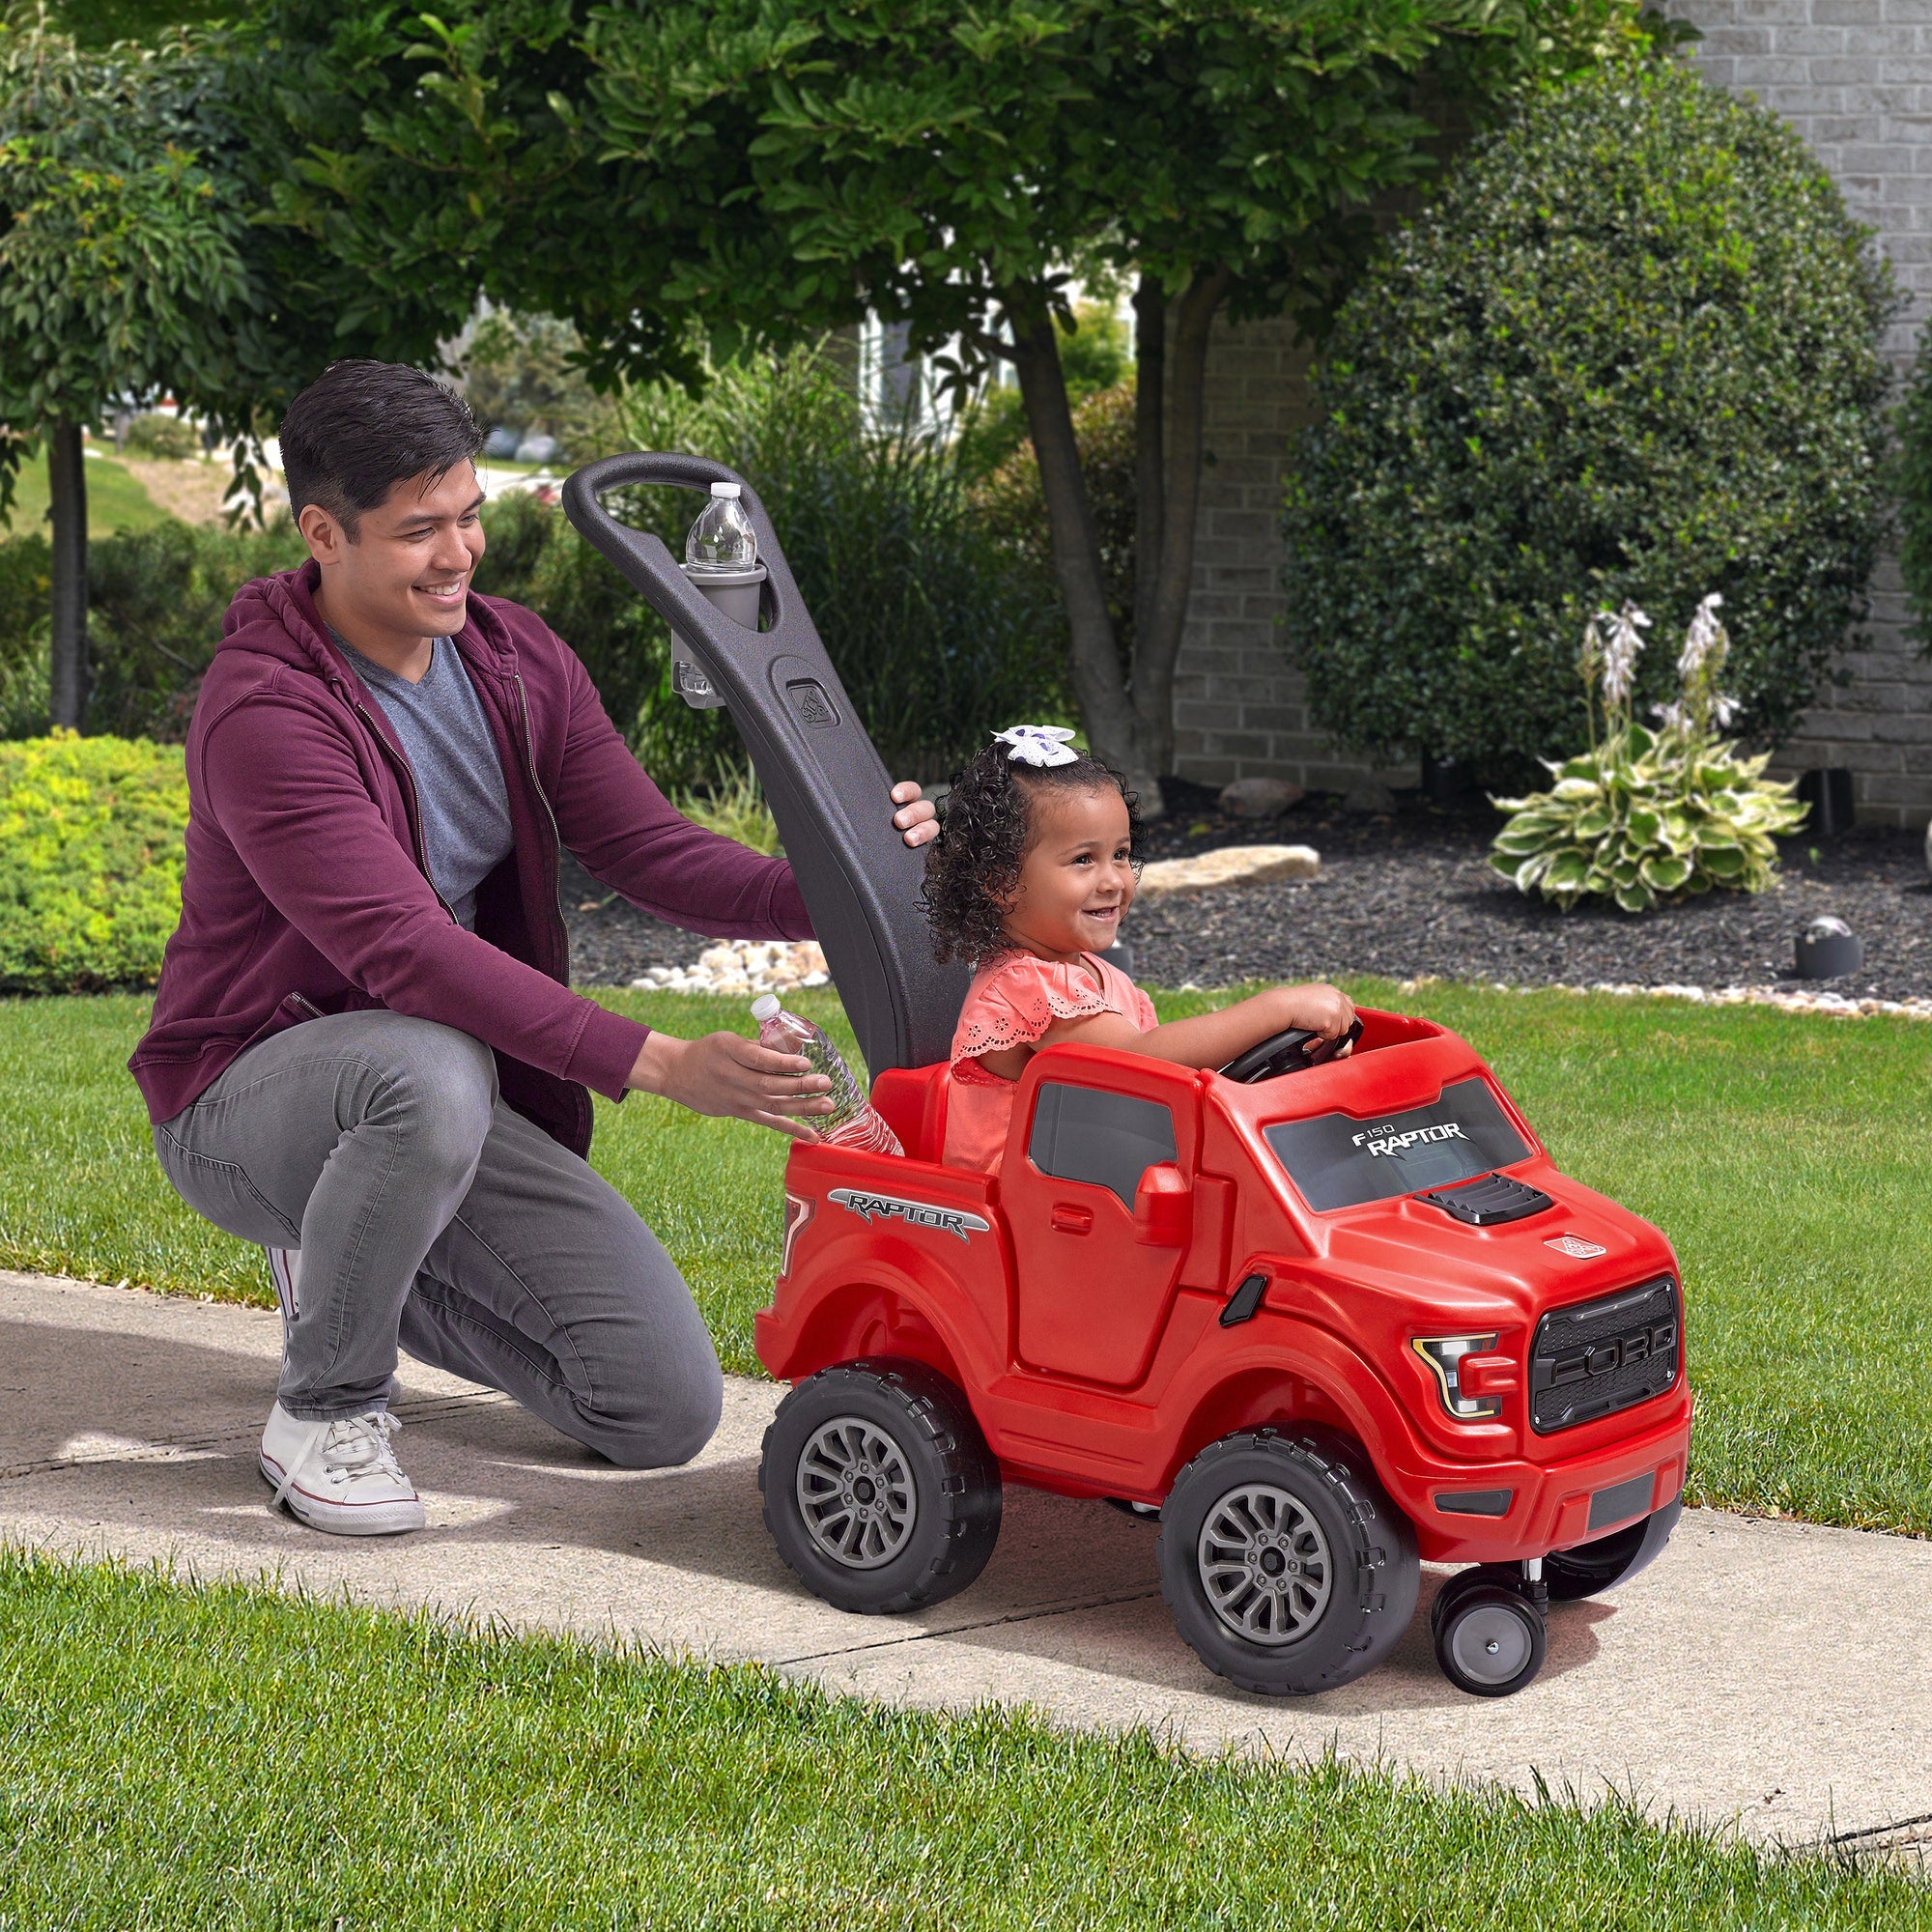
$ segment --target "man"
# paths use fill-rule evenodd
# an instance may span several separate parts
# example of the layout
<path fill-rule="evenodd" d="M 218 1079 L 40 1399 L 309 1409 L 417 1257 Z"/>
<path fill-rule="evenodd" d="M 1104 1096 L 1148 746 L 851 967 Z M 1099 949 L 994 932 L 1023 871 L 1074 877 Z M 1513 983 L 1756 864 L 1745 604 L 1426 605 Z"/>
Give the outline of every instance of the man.
<path fill-rule="evenodd" d="M 415 1357 L 509 1393 L 563 1433 L 628 1468 L 679 1464 L 710 1439 L 722 1408 L 721 1369 L 685 1283 L 640 1217 L 588 1165 L 592 1089 L 618 1102 L 634 1088 L 802 1136 L 830 1084 L 805 1062 L 728 1033 L 683 1040 L 619 1016 L 570 990 L 556 883 L 559 843 L 602 882 L 651 913 L 716 937 L 805 938 L 811 928 L 788 867 L 696 827 L 672 809 L 632 757 L 575 654 L 528 611 L 469 590 L 484 546 L 473 460 L 482 439 L 463 400 L 417 371 L 362 359 L 336 363 L 295 401 L 281 429 L 281 456 L 309 563 L 239 591 L 196 704 L 185 750 L 190 800 L 181 924 L 167 946 L 150 1029 L 128 1063 L 147 1101 L 159 1164 L 183 1199 L 222 1229 L 267 1247 L 284 1319 L 284 1362 L 259 1462 L 279 1504 L 318 1530 L 373 1535 L 420 1527 L 423 1506 L 394 1455 L 387 1404 L 399 1345 Z M 895 823 L 914 846 L 934 836 L 933 809 L 909 782 L 894 788 Z"/>

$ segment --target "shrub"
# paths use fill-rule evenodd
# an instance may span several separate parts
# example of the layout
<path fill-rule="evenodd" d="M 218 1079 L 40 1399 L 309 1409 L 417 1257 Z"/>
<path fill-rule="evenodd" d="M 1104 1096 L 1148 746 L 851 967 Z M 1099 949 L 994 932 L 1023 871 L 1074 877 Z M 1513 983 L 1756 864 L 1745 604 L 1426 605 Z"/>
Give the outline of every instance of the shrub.
<path fill-rule="evenodd" d="M 1777 861 L 1774 836 L 1798 829 L 1807 808 L 1791 798 L 1792 784 L 1762 778 L 1769 753 L 1744 759 L 1716 733 L 1737 707 L 1718 687 L 1731 643 L 1715 611 L 1722 598 L 1713 593 L 1698 608 L 1678 662 L 1680 696 L 1658 709 L 1662 726 L 1654 734 L 1633 717 L 1631 694 L 1649 618 L 1633 604 L 1590 621 L 1578 664 L 1592 732 L 1589 752 L 1547 766 L 1557 782 L 1549 792 L 1495 802 L 1513 816 L 1495 840 L 1491 863 L 1525 893 L 1538 890 L 1568 911 L 1584 896 L 1611 897 L 1626 912 L 1648 911 L 1660 898 L 1700 894 L 1716 887 L 1757 893 L 1768 887 Z M 1604 735 L 1596 735 L 1596 697 L 1601 680 Z"/>
<path fill-rule="evenodd" d="M 807 351 L 775 362 L 752 361 L 720 369 L 700 399 L 669 386 L 635 391 L 626 403 L 631 446 L 711 455 L 747 476 L 763 499 L 829 653 L 882 755 L 895 773 L 929 779 L 953 769 L 993 725 L 1061 705 L 1057 600 L 990 535 L 945 440 L 913 424 L 868 424 L 835 360 Z M 583 658 L 610 712 L 654 778 L 668 789 L 710 785 L 721 757 L 741 766 L 744 753 L 725 711 L 694 711 L 671 690 L 669 635 L 613 569 L 577 536 L 560 514 L 529 507 L 519 515 L 547 518 L 548 539 L 533 562 L 524 559 L 523 596 Z M 677 556 L 699 502 L 688 490 L 637 491 L 611 504 L 632 523 L 659 530 Z M 516 596 L 491 570 L 487 554 L 478 587 Z"/>
<path fill-rule="evenodd" d="M 50 614 L 51 554 L 47 539 L 34 532 L 0 542 L 0 741 L 43 733 L 48 722 L 47 644 Z"/>
<path fill-rule="evenodd" d="M 73 992 L 156 980 L 167 940 L 179 922 L 188 796 L 182 750 L 104 736 L 83 738 L 59 727 L 47 738 L 0 744 L 0 992 Z"/>
<path fill-rule="evenodd" d="M 1073 428 L 1100 551 L 1107 606 L 1124 676 L 1131 667 L 1135 586 L 1136 474 L 1135 387 L 1130 382 L 1092 394 L 1073 409 Z M 1064 657 L 1070 645 L 1053 574 L 1050 532 L 1041 482 L 1031 441 L 1026 440 L 974 494 L 992 535 L 1038 584 L 1040 596 L 1053 598 L 1052 620 L 1057 651 Z"/>
<path fill-rule="evenodd" d="M 123 444 L 126 453 L 137 458 L 182 460 L 195 458 L 202 454 L 201 438 L 193 426 L 178 417 L 151 412 L 135 417 L 126 432 Z"/>
<path fill-rule="evenodd" d="M 1322 418 L 1299 439 L 1287 497 L 1289 631 L 1318 723 L 1346 745 L 1383 755 L 1419 749 L 1496 773 L 1581 739 L 1585 721 L 1567 644 L 1600 607 L 1684 608 L 1717 585 L 1744 640 L 1733 668 L 1744 736 L 1774 743 L 1792 731 L 1861 602 L 1880 529 L 1886 375 L 1878 339 L 1892 307 L 1889 275 L 1804 140 L 1776 116 L 1666 63 L 1605 71 L 1526 103 L 1511 128 L 1471 145 L 1435 204 L 1394 237 L 1344 306 L 1316 380 Z M 1668 670 L 1649 665 L 1637 696 L 1662 697 Z"/>
<path fill-rule="evenodd" d="M 179 742 L 185 738 L 201 678 L 220 639 L 222 617 L 237 589 L 251 579 L 291 567 L 307 555 L 300 536 L 287 520 L 256 531 L 168 521 L 146 531 L 120 533 L 90 545 L 88 557 L 91 686 L 85 716 L 88 731 Z"/>

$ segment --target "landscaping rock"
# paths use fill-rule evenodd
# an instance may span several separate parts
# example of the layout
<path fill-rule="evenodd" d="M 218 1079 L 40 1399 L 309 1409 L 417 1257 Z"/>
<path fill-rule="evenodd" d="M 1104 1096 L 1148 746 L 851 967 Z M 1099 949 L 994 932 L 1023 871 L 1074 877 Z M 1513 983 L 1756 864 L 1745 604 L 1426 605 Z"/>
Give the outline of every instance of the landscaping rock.
<path fill-rule="evenodd" d="M 1235 781 L 1222 788 L 1218 795 L 1218 805 L 1222 811 L 1235 818 L 1253 819 L 1278 816 L 1306 796 L 1302 787 L 1279 779 L 1254 777 Z"/>
<path fill-rule="evenodd" d="M 1395 810 L 1395 798 L 1388 786 L 1378 781 L 1366 778 L 1359 781 L 1346 795 L 1343 801 L 1343 810 L 1352 814 L 1387 814 Z"/>
<path fill-rule="evenodd" d="M 1312 880 L 1320 874 L 1320 855 L 1309 845 L 1271 845 L 1226 846 L 1189 858 L 1154 862 L 1144 867 L 1137 897 L 1144 900 L 1171 894 L 1293 880 Z"/>
<path fill-rule="evenodd" d="M 683 968 L 656 966 L 631 981 L 632 986 L 651 990 L 753 997 L 758 994 L 829 984 L 825 956 L 816 941 L 793 942 L 740 941 L 717 943 L 704 951 L 695 964 Z"/>

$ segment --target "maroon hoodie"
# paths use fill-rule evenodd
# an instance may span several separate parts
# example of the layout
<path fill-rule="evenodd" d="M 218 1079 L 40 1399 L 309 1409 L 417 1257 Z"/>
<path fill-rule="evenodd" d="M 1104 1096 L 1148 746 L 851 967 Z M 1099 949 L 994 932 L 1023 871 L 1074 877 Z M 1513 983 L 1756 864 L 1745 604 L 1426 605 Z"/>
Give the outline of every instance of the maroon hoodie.
<path fill-rule="evenodd" d="M 190 808 L 180 923 L 166 948 L 150 1028 L 128 1062 L 156 1123 L 174 1118 L 254 1042 L 324 1013 L 384 1009 L 458 1027 L 495 1049 L 503 1099 L 581 1155 L 588 1153 L 592 1115 L 586 1086 L 617 1101 L 649 1029 L 569 990 L 567 936 L 558 907 L 558 846 L 568 847 L 597 879 L 651 914 L 715 937 L 805 938 L 812 930 L 788 867 L 690 823 L 664 799 L 611 723 L 579 658 L 529 611 L 474 593 L 456 643 L 496 738 L 514 830 L 514 850 L 478 887 L 474 933 L 460 927 L 427 877 L 412 771 L 393 726 L 328 637 L 312 601 L 321 572 L 314 562 L 242 586 L 225 616 L 222 639 L 200 690 L 185 747 Z"/>

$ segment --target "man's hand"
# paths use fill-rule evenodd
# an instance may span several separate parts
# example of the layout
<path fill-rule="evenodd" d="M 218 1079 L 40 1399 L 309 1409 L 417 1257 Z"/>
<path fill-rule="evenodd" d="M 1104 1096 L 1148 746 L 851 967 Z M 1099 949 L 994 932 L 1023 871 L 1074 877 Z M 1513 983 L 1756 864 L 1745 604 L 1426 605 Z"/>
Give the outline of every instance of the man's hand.
<path fill-rule="evenodd" d="M 922 787 L 915 781 L 905 781 L 893 786 L 891 799 L 902 809 L 895 813 L 893 823 L 902 831 L 905 844 L 916 849 L 937 838 L 939 831 L 935 805 L 922 797 Z"/>
<path fill-rule="evenodd" d="M 703 1115 L 742 1119 L 810 1142 L 817 1138 L 806 1121 L 788 1117 L 823 1115 L 832 1111 L 829 1077 L 813 1072 L 804 1057 L 780 1053 L 753 1039 L 723 1032 L 689 1040 L 654 1031 L 641 1048 L 626 1086 L 655 1093 Z"/>

